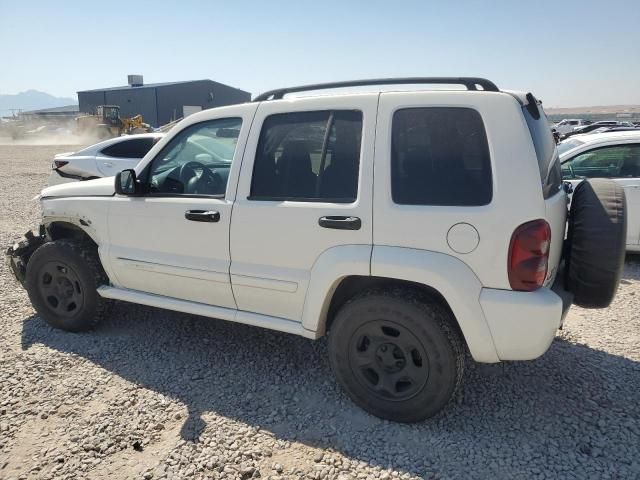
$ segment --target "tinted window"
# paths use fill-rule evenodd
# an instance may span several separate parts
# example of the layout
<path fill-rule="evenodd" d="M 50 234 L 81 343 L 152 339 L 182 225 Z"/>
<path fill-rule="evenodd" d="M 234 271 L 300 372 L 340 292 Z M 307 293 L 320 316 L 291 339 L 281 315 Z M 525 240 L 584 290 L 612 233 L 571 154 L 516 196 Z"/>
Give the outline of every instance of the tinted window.
<path fill-rule="evenodd" d="M 605 147 L 588 151 L 576 156 L 563 164 L 562 169 L 563 176 L 568 179 L 585 177 L 588 178 L 615 178 L 640 177 L 640 145 L 632 144 L 634 145 L 625 145 Z"/>
<path fill-rule="evenodd" d="M 483 122 L 478 112 L 468 108 L 415 108 L 398 110 L 393 116 L 391 165 L 393 202 L 400 204 L 470 206 L 488 204 L 492 197 L 492 182 L 489 150 Z"/>
<path fill-rule="evenodd" d="M 562 186 L 560 168 L 556 148 L 556 144 L 551 131 L 548 120 L 540 104 L 536 105 L 539 113 L 538 118 L 535 118 L 526 106 L 522 108 L 523 113 L 531 135 L 537 157 L 544 198 L 548 198 L 554 195 L 560 190 Z"/>
<path fill-rule="evenodd" d="M 358 111 L 321 111 L 280 114 L 269 116 L 263 124 L 255 160 L 251 189 L 251 199 L 350 202 L 355 200 L 357 196 L 358 175 L 362 129 L 362 113 Z"/>
<path fill-rule="evenodd" d="M 163 148 L 153 160 L 147 176 L 149 180 L 149 189 L 151 194 L 179 194 L 224 196 L 226 185 L 242 122 L 240 118 L 214 120 L 191 125 L 180 132 Z"/>
<path fill-rule="evenodd" d="M 156 138 L 134 138 L 136 139 L 125 140 L 114 144 L 105 148 L 101 151 L 102 155 L 118 158 L 136 158 L 140 159 L 144 157 L 153 146 L 155 142 Z"/>

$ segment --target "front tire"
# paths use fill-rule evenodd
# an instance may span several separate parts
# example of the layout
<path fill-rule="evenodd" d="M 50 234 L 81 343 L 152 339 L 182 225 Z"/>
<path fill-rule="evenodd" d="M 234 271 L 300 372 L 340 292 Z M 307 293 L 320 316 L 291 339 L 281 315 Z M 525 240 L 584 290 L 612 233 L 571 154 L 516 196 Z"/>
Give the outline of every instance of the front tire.
<path fill-rule="evenodd" d="M 77 332 L 92 329 L 108 314 L 108 304 L 97 292 L 97 287 L 108 282 L 94 246 L 87 243 L 64 239 L 45 243 L 34 252 L 27 265 L 26 276 L 26 288 L 32 304 L 40 316 L 53 327 L 68 331 Z"/>
<path fill-rule="evenodd" d="M 370 413 L 381 418 L 399 422 L 417 422 L 433 416 L 441 410 L 456 393 L 461 383 L 464 364 L 464 351 L 461 338 L 453 326 L 455 320 L 449 311 L 436 302 L 408 290 L 380 291 L 367 292 L 352 299 L 339 310 L 329 334 L 329 353 L 331 366 L 340 384 L 355 403 Z"/>

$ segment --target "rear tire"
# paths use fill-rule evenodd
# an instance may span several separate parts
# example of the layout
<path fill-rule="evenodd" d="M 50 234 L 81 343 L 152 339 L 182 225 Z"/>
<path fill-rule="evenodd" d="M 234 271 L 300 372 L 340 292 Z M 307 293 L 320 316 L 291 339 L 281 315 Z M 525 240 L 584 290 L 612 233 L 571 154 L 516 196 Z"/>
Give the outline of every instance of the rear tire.
<path fill-rule="evenodd" d="M 31 301 L 38 314 L 52 327 L 74 332 L 85 331 L 93 328 L 108 315 L 109 302 L 101 298 L 97 291 L 97 287 L 108 282 L 94 246 L 87 243 L 64 239 L 49 242 L 39 247 L 32 255 L 27 265 L 26 276 L 26 288 Z"/>
<path fill-rule="evenodd" d="M 455 318 L 439 304 L 411 291 L 401 290 L 381 290 L 365 292 L 346 303 L 339 311 L 329 333 L 329 355 L 331 366 L 339 383 L 355 403 L 370 413 L 381 418 L 399 422 L 417 422 L 433 416 L 444 408 L 460 387 L 464 365 L 464 352 L 462 340 L 453 325 Z"/>
<path fill-rule="evenodd" d="M 574 296 L 573 303 L 584 308 L 604 308 L 609 306 L 614 297 L 618 287 L 624 263 L 626 244 L 626 202 L 623 188 L 615 182 L 605 179 L 593 179 L 580 182 L 574 190 L 569 218 L 567 250 L 567 286 Z"/>

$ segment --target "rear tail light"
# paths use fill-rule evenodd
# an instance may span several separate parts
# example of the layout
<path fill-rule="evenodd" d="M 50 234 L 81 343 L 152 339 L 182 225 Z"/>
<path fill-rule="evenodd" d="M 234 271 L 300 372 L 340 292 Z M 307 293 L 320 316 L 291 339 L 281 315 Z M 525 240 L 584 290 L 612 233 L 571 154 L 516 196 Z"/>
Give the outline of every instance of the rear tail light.
<path fill-rule="evenodd" d="M 543 220 L 535 220 L 521 225 L 514 232 L 512 236 L 509 250 L 508 271 L 508 276 L 511 288 L 520 291 L 532 291 L 542 287 L 547 274 L 551 234 L 549 224 Z"/>
<path fill-rule="evenodd" d="M 54 160 L 53 163 L 53 168 L 56 169 L 60 168 L 68 164 L 69 163 L 68 161 L 60 160 Z"/>

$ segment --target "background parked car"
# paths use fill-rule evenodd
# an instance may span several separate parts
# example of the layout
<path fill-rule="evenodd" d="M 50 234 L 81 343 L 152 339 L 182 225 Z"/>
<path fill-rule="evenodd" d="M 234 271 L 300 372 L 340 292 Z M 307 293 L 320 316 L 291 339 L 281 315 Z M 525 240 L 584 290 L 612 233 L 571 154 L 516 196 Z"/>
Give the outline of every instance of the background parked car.
<path fill-rule="evenodd" d="M 625 126 L 616 126 L 612 127 L 602 127 L 591 132 L 591 134 L 600 133 L 614 132 L 633 131 L 640 131 L 640 127 L 632 126 L 631 127 Z"/>
<path fill-rule="evenodd" d="M 572 131 L 576 128 L 590 124 L 591 122 L 587 120 L 579 119 L 564 119 L 555 125 L 551 128 L 556 131 L 561 135 L 568 133 Z"/>
<path fill-rule="evenodd" d="M 631 123 L 627 122 L 611 121 L 600 121 L 579 127 L 570 132 L 561 135 L 562 140 L 572 136 L 589 133 L 595 133 L 596 130 L 613 128 L 618 127 L 634 127 Z"/>
<path fill-rule="evenodd" d="M 558 148 L 561 162 L 563 179 L 570 182 L 575 186 L 586 178 L 609 178 L 621 184 L 625 192 L 627 204 L 627 250 L 640 252 L 640 131 L 628 131 L 576 136 L 559 144 Z"/>
<path fill-rule="evenodd" d="M 49 178 L 48 185 L 54 185 L 67 182 L 112 176 L 125 169 L 134 168 L 145 155 L 164 134 L 159 132 L 142 134 L 122 136 L 107 140 L 87 147 L 77 152 L 68 152 L 55 155 L 52 165 L 52 172 Z"/>

